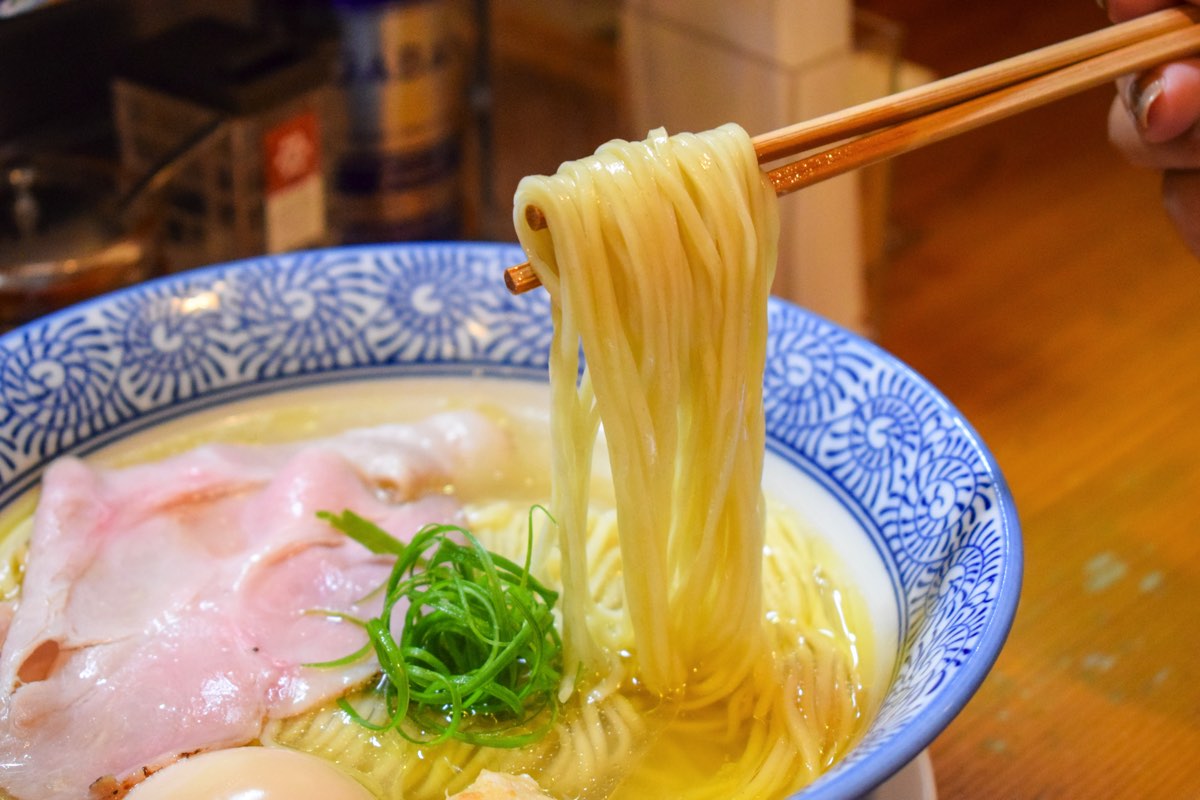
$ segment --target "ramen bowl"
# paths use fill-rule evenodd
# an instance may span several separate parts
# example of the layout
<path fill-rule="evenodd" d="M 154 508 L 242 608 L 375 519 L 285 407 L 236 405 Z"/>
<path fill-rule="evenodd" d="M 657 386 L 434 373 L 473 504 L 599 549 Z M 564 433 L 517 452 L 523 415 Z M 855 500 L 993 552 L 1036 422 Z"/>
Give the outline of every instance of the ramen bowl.
<path fill-rule="evenodd" d="M 429 243 L 334 249 L 247 260 L 163 278 L 58 312 L 0 336 L 0 511 L 27 500 L 45 466 L 60 454 L 99 454 L 166 427 L 303 392 L 354 392 L 385 384 L 397 397 L 436 390 L 442 381 L 464 381 L 488 397 L 510 386 L 514 397 L 539 394 L 545 386 L 552 329 L 546 292 L 512 296 L 503 288 L 502 271 L 525 257 L 514 244 Z M 880 705 L 864 737 L 843 760 L 795 798 L 857 798 L 874 791 L 918 757 L 975 693 L 1002 648 L 1015 612 L 1021 575 L 1021 542 L 1012 497 L 992 456 L 966 420 L 926 381 L 878 347 L 802 309 L 772 298 L 764 388 L 768 443 L 765 490 L 800 510 L 839 557 L 869 612 L 878 650 L 872 684 L 879 687 Z"/>

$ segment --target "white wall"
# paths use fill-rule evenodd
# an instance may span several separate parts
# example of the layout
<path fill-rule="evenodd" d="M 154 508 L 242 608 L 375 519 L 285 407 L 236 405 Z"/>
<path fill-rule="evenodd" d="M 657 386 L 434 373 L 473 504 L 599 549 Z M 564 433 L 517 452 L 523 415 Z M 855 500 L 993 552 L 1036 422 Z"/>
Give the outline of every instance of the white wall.
<path fill-rule="evenodd" d="M 854 98 L 854 9 L 848 0 L 629 0 L 622 13 L 622 42 L 630 84 L 630 112 L 635 130 L 643 132 L 662 126 L 671 132 L 708 129 L 732 120 L 753 135 L 849 106 Z M 868 312 L 857 174 L 849 174 L 806 189 L 782 199 L 780 261 L 774 292 L 853 330 L 867 333 Z"/>

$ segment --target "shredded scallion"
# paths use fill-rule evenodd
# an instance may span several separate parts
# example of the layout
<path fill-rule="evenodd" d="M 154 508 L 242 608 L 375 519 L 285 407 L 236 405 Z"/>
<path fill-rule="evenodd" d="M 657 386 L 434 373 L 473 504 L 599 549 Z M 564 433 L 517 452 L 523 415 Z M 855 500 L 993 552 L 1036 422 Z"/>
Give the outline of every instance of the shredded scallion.
<path fill-rule="evenodd" d="M 561 677 L 562 643 L 551 612 L 558 595 L 530 575 L 533 529 L 531 509 L 525 562 L 522 566 L 483 547 L 469 531 L 456 525 L 430 524 L 405 543 L 348 509 L 339 515 L 321 511 L 319 516 L 376 554 L 396 555 L 379 616 L 365 621 L 342 617 L 364 627 L 383 674 L 376 688 L 383 696 L 387 719 L 366 719 L 344 698 L 338 703 L 357 723 L 378 731 L 394 729 L 412 742 L 432 744 L 452 738 L 493 747 L 520 747 L 541 739 L 558 716 L 556 694 Z M 339 665 L 367 655 L 366 649 L 326 665 Z M 393 614 L 403 615 L 400 626 L 393 625 Z"/>

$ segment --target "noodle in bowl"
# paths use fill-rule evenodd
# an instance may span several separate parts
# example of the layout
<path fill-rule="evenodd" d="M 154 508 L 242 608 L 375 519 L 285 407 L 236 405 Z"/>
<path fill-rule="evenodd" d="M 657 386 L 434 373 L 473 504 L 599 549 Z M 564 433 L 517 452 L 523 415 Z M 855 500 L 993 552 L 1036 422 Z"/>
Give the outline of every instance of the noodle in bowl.
<path fill-rule="evenodd" d="M 552 329 L 546 292 L 511 297 L 500 280 L 503 269 L 524 259 L 520 248 L 502 243 L 431 243 L 324 250 L 237 262 L 166 278 L 80 305 L 8 333 L 0 340 L 0 511 L 7 514 L 28 504 L 44 467 L 61 454 L 118 456 L 131 443 L 177 436 L 200 420 L 212 430 L 245 411 L 294 404 L 310 397 L 361 395 L 368 414 L 387 415 L 388 404 L 415 412 L 446 392 L 478 397 L 543 415 Z M 796 509 L 840 564 L 840 574 L 861 597 L 875 649 L 866 682 L 875 694 L 873 718 L 851 751 L 796 797 L 853 798 L 870 791 L 918 755 L 967 702 L 997 657 L 1015 612 L 1021 569 L 1020 533 L 1012 500 L 994 459 L 962 416 L 927 382 L 870 343 L 788 303 L 770 300 L 763 396 L 767 441 L 764 493 Z"/>

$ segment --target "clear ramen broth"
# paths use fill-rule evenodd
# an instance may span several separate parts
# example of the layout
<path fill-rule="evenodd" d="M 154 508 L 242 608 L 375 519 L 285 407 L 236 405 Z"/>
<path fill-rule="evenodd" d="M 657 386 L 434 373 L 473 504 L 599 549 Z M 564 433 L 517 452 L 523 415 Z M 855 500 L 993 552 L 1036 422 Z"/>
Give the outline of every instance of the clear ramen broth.
<path fill-rule="evenodd" d="M 522 749 L 494 749 L 456 742 L 424 747 L 362 728 L 334 705 L 267 725 L 260 743 L 303 749 L 338 762 L 380 798 L 443 798 L 468 786 L 481 769 L 531 775 L 557 798 L 726 797 L 745 788 L 744 758 L 755 748 L 770 750 L 784 724 L 811 723 L 815 729 L 798 738 L 815 743 L 813 773 L 789 776 L 787 792 L 800 788 L 846 753 L 865 731 L 892 674 L 896 635 L 894 601 L 878 588 L 891 585 L 864 532 L 813 481 L 781 460 L 768 456 L 764 484 L 769 506 L 763 576 L 764 615 L 774 651 L 823 639 L 822 652 L 837 653 L 846 663 L 815 659 L 815 671 L 782 676 L 801 714 L 789 722 L 762 713 L 761 684 L 777 685 L 781 676 L 764 675 L 718 704 L 691 708 L 686 697 L 660 697 L 645 691 L 636 679 L 637 657 L 624 620 L 620 558 L 603 447 L 596 448 L 589 543 L 591 591 L 599 609 L 610 617 L 608 646 L 622 668 L 617 676 L 584 676 L 580 688 L 563 705 L 558 724 L 544 740 Z M 465 504 L 466 526 L 491 550 L 519 562 L 524 558 L 530 506 L 548 503 L 550 488 L 549 398 L 546 385 L 525 380 L 424 378 L 337 383 L 236 401 L 165 422 L 123 438 L 87 457 L 100 465 L 121 466 L 154 461 L 208 442 L 271 443 L 305 440 L 352 428 L 418 420 L 437 412 L 468 408 L 483 412 L 512 434 L 518 456 L 468 482 L 445 487 Z M 29 534 L 35 492 L 13 504 L 0 518 L 3 597 L 18 594 L 23 540 Z M 556 537 L 545 527 L 536 528 L 532 574 L 553 588 L 561 588 Z M 355 694 L 355 705 L 372 703 L 369 689 Z"/>

